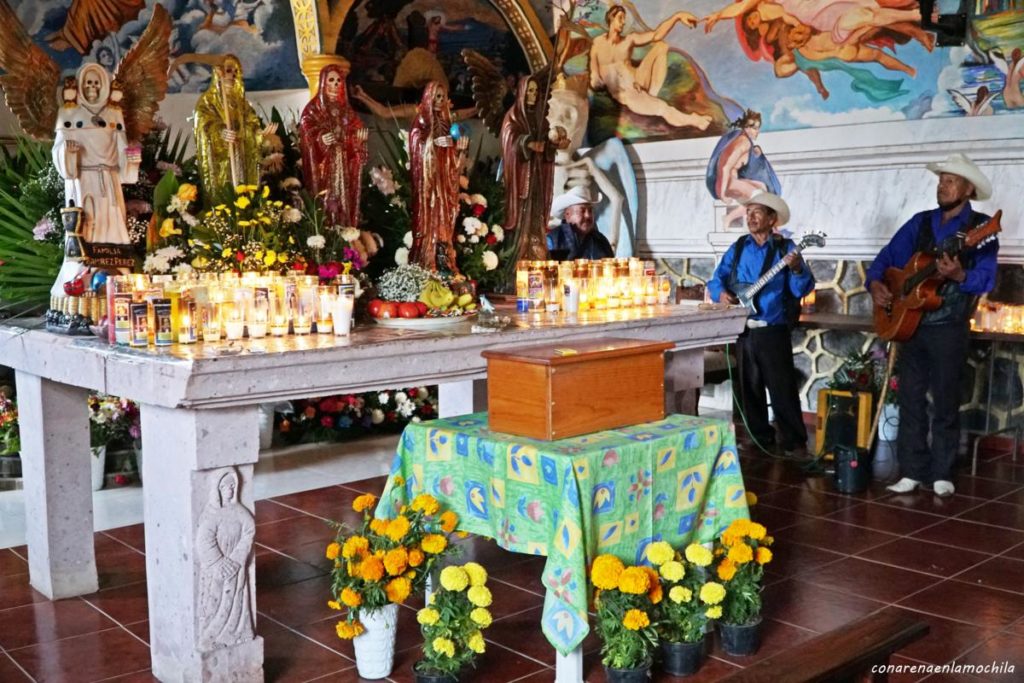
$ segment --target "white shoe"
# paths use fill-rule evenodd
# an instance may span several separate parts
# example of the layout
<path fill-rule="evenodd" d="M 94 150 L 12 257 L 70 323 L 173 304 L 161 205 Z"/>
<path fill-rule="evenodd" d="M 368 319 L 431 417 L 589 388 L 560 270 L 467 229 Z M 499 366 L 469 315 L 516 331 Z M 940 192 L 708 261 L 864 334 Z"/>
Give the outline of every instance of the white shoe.
<path fill-rule="evenodd" d="M 943 498 L 952 496 L 955 492 L 955 488 L 952 482 L 945 480 L 938 480 L 934 482 L 933 489 L 936 495 Z"/>
<path fill-rule="evenodd" d="M 904 477 L 894 484 L 887 486 L 886 490 L 899 494 L 911 493 L 921 486 L 919 481 Z"/>

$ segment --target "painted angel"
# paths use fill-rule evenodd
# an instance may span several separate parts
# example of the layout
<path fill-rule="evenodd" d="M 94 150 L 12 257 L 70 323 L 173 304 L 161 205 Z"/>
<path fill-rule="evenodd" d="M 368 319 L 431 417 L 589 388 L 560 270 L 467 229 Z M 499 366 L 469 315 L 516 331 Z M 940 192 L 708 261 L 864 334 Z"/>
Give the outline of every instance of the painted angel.
<path fill-rule="evenodd" d="M 160 101 L 166 93 L 171 21 L 164 7 L 156 4 L 148 27 L 117 68 L 113 77 L 99 64 L 85 64 L 78 69 L 73 89 L 63 82 L 58 65 L 34 43 L 6 2 L 0 2 L 0 68 L 6 72 L 0 79 L 7 102 L 27 134 L 40 139 L 54 136 L 52 155 L 57 171 L 65 181 L 66 206 L 82 209 L 80 237 L 88 257 L 90 244 L 130 245 L 121 183 L 135 183 L 141 156 L 137 143 L 153 126 Z M 63 297 L 63 285 L 86 271 L 86 264 L 67 255 L 51 294 Z"/>

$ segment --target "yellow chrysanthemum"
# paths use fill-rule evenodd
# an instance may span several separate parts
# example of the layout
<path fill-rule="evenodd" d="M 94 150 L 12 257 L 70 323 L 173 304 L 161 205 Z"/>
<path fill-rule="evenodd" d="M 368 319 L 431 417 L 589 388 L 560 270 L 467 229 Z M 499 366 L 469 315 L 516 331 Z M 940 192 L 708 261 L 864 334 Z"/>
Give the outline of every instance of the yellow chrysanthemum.
<path fill-rule="evenodd" d="M 663 541 L 659 541 L 649 544 L 646 551 L 648 558 L 653 565 L 660 566 L 674 558 L 675 552 L 671 545 Z"/>
<path fill-rule="evenodd" d="M 266 266 L 273 266 L 277 259 L 277 255 L 275 251 L 271 249 L 265 253 L 263 261 Z"/>
<path fill-rule="evenodd" d="M 387 572 L 390 576 L 397 576 L 402 574 L 406 569 L 408 565 L 408 551 L 403 547 L 400 547 L 387 551 L 383 559 L 384 565 Z"/>
<path fill-rule="evenodd" d="M 359 621 L 355 621 L 350 624 L 346 621 L 339 621 L 336 626 L 336 632 L 339 638 L 348 640 L 362 634 L 365 630 L 363 626 Z"/>
<path fill-rule="evenodd" d="M 489 607 L 492 603 L 492 596 L 491 591 L 485 586 L 480 585 L 476 586 L 471 586 L 467 593 L 468 600 L 475 606 L 480 607 Z"/>
<path fill-rule="evenodd" d="M 646 627 L 650 625 L 650 620 L 646 612 L 638 609 L 630 609 L 624 615 L 622 623 L 627 629 L 635 631 Z"/>
<path fill-rule="evenodd" d="M 438 554 L 444 551 L 448 544 L 447 540 L 444 536 L 437 534 L 428 534 L 424 536 L 421 544 L 423 551 L 433 554 Z"/>
<path fill-rule="evenodd" d="M 365 537 L 359 536 L 353 536 L 345 541 L 341 554 L 344 559 L 349 559 L 367 552 L 369 549 L 369 541 Z"/>
<path fill-rule="evenodd" d="M 331 542 L 327 547 L 325 553 L 326 559 L 333 560 L 337 559 L 341 551 L 341 545 L 336 542 Z"/>
<path fill-rule="evenodd" d="M 401 515 L 389 521 L 385 534 L 390 539 L 397 542 L 402 540 L 408 532 L 410 528 L 410 520 L 406 517 Z"/>
<path fill-rule="evenodd" d="M 724 598 L 726 594 L 725 588 L 720 584 L 716 582 L 707 582 L 701 587 L 699 596 L 702 602 L 709 605 L 715 605 L 720 603 Z"/>
<path fill-rule="evenodd" d="M 591 572 L 591 578 L 593 585 L 597 588 L 604 590 L 609 590 L 617 588 L 620 575 L 624 570 L 624 566 L 621 560 L 612 555 L 603 554 L 597 557 L 594 562 Z"/>
<path fill-rule="evenodd" d="M 760 566 L 768 563 L 772 560 L 773 556 L 772 552 L 766 547 L 758 547 L 755 554 L 755 560 Z"/>
<path fill-rule="evenodd" d="M 333 600 L 327 601 L 327 605 L 330 609 L 335 610 L 340 610 L 342 605 L 338 602 Z"/>
<path fill-rule="evenodd" d="M 469 576 L 465 570 L 461 567 L 455 566 L 448 566 L 443 569 L 440 576 L 440 581 L 443 588 L 453 592 L 459 592 L 465 589 L 469 583 Z"/>
<path fill-rule="evenodd" d="M 421 511 L 427 515 L 433 515 L 437 513 L 440 508 L 438 501 L 431 495 L 427 493 L 423 493 L 416 496 L 413 500 L 410 506 L 413 511 Z"/>
<path fill-rule="evenodd" d="M 440 617 L 439 613 L 436 609 L 429 607 L 421 609 L 417 612 L 417 621 L 422 625 L 432 625 L 436 624 Z"/>
<path fill-rule="evenodd" d="M 684 565 L 680 562 L 674 560 L 661 564 L 660 571 L 661 576 L 668 581 L 673 582 L 680 581 L 685 575 L 685 570 Z"/>
<path fill-rule="evenodd" d="M 623 570 L 619 577 L 618 588 L 621 592 L 631 594 L 642 594 L 647 593 L 650 587 L 650 581 L 649 574 L 641 567 L 629 567 Z"/>
<path fill-rule="evenodd" d="M 186 202 L 190 202 L 196 200 L 198 195 L 198 190 L 196 185 L 188 183 L 184 183 L 180 185 L 176 194 L 179 199 Z"/>
<path fill-rule="evenodd" d="M 237 208 L 243 210 L 249 207 L 251 203 L 248 197 L 241 196 L 236 199 L 234 203 Z"/>
<path fill-rule="evenodd" d="M 425 557 L 423 551 L 417 548 L 414 548 L 408 551 L 408 562 L 409 566 L 415 568 L 420 566 L 424 561 Z"/>
<path fill-rule="evenodd" d="M 482 586 L 486 583 L 488 576 L 487 572 L 483 566 L 475 562 L 469 562 L 463 565 L 463 569 L 467 572 L 471 586 Z"/>
<path fill-rule="evenodd" d="M 476 631 L 467 639 L 467 645 L 469 649 L 478 654 L 484 653 L 486 647 L 485 641 L 480 631 Z"/>
<path fill-rule="evenodd" d="M 719 605 L 715 605 L 717 606 L 709 607 L 705 612 L 705 616 L 710 619 L 720 619 L 722 615 L 722 607 Z"/>
<path fill-rule="evenodd" d="M 355 512 L 362 512 L 374 506 L 377 501 L 377 496 L 367 493 L 357 497 L 353 502 L 352 507 Z"/>
<path fill-rule="evenodd" d="M 385 587 L 385 593 L 390 603 L 400 604 L 404 602 L 408 597 L 411 591 L 411 583 L 409 579 L 404 577 L 396 577 L 387 583 Z"/>
<path fill-rule="evenodd" d="M 692 598 L 692 592 L 690 589 L 683 586 L 674 586 L 669 592 L 669 599 L 673 602 L 677 604 L 690 602 Z"/>
<path fill-rule="evenodd" d="M 724 558 L 719 564 L 716 570 L 718 578 L 724 581 L 729 581 L 735 576 L 736 570 L 736 566 L 734 562 L 728 558 Z"/>
<path fill-rule="evenodd" d="M 340 598 L 342 603 L 351 608 L 359 607 L 362 603 L 362 598 L 360 594 L 348 587 L 345 587 L 342 591 Z"/>
<path fill-rule="evenodd" d="M 691 543 L 685 550 L 685 558 L 691 563 L 699 567 L 706 567 L 710 565 L 713 559 L 711 551 L 701 545 L 696 543 Z"/>
<path fill-rule="evenodd" d="M 282 264 L 287 263 L 289 257 L 287 252 L 282 252 L 277 255 L 277 259 L 278 263 Z M 293 238 L 289 238 L 290 240 Z"/>
<path fill-rule="evenodd" d="M 747 563 L 753 560 L 753 551 L 751 547 L 745 543 L 741 543 L 732 547 L 729 551 L 727 556 L 729 560 L 739 565 Z"/>
<path fill-rule="evenodd" d="M 447 638 L 437 637 L 431 643 L 433 649 L 438 653 L 443 654 L 450 658 L 454 657 L 455 653 L 455 649 L 453 641 Z"/>
<path fill-rule="evenodd" d="M 224 248 L 221 253 L 222 258 L 227 258 L 231 256 L 233 252 L 230 248 Z"/>
<path fill-rule="evenodd" d="M 440 517 L 440 525 L 442 530 L 446 533 L 450 533 L 456 529 L 459 519 L 458 514 L 453 511 L 449 510 L 442 513 Z"/>
<path fill-rule="evenodd" d="M 470 617 L 475 624 L 482 628 L 486 628 L 490 626 L 492 622 L 492 615 L 486 608 L 480 607 L 471 610 Z"/>
<path fill-rule="evenodd" d="M 362 561 L 360 569 L 363 579 L 371 582 L 380 580 L 384 575 L 384 569 L 383 562 L 378 558 L 374 556 L 369 556 Z"/>

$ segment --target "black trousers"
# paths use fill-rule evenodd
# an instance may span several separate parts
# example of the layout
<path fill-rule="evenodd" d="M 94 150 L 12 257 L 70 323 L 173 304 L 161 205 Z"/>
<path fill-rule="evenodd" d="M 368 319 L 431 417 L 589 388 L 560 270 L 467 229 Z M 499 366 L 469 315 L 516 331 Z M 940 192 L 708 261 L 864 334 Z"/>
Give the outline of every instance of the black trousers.
<path fill-rule="evenodd" d="M 740 336 L 737 343 L 739 371 L 739 391 L 737 395 L 751 434 L 760 443 L 766 446 L 774 443 L 774 430 L 769 422 L 765 391 L 767 387 L 784 449 L 807 445 L 807 432 L 803 420 L 796 372 L 793 361 L 792 339 L 789 328 L 785 325 L 773 325 L 765 327 L 749 329 Z"/>
<path fill-rule="evenodd" d="M 898 364 L 900 421 L 897 444 L 899 462 L 902 476 L 930 484 L 937 480 L 951 480 L 959 443 L 959 411 L 963 368 L 966 361 L 968 340 L 968 327 L 962 323 L 920 326 L 912 338 L 901 347 Z M 929 425 L 927 397 L 930 390 L 932 398 L 932 417 Z M 929 429 L 931 434 L 931 447 L 928 441 Z"/>

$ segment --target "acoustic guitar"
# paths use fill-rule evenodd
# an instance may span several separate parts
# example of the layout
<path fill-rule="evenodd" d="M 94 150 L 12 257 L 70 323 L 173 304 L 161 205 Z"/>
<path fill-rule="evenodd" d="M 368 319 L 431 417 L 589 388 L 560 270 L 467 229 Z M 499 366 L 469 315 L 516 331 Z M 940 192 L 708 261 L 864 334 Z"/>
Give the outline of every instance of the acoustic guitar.
<path fill-rule="evenodd" d="M 944 252 L 952 257 L 968 249 L 978 248 L 995 239 L 995 235 L 1001 231 L 1000 223 L 1002 211 L 1000 210 L 984 224 L 965 233 L 959 233 L 945 240 L 932 253 L 916 252 L 904 268 L 887 268 L 882 279 L 893 295 L 892 303 L 885 307 L 874 305 L 874 326 L 877 336 L 888 341 L 905 342 L 912 336 L 925 312 L 938 309 L 942 304 L 942 297 L 936 293 L 945 280 L 937 272 L 937 255 Z"/>
<path fill-rule="evenodd" d="M 733 292 L 740 304 L 749 310 L 751 315 L 758 314 L 758 310 L 755 303 L 755 298 L 760 291 L 787 266 L 786 262 L 780 259 L 754 283 L 736 282 L 738 292 Z M 799 241 L 791 253 L 799 254 L 808 247 L 825 247 L 827 234 L 819 231 L 806 234 Z"/>

